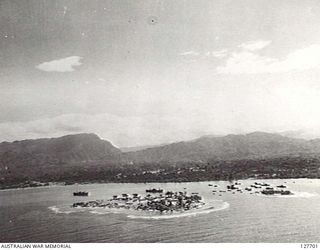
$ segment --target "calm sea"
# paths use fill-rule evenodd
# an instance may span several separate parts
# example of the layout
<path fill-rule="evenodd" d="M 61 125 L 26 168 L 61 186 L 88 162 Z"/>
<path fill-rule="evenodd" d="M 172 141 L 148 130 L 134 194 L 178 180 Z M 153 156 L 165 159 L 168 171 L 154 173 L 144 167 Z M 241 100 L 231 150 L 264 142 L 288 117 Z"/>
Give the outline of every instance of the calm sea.
<path fill-rule="evenodd" d="M 0 191 L 0 242 L 217 242 L 320 242 L 320 180 L 301 179 L 291 180 L 261 180 L 257 182 L 265 182 L 275 185 L 283 184 L 296 194 L 291 196 L 269 197 L 249 193 L 231 192 L 213 194 L 212 190 L 225 190 L 229 182 L 166 183 L 144 184 L 95 184 L 51 187 L 17 190 Z M 213 204 L 214 209 L 198 211 L 184 216 L 142 216 L 125 213 L 113 213 L 95 210 L 81 210 L 71 209 L 70 205 L 74 202 L 83 200 L 108 199 L 114 194 L 131 193 L 144 193 L 145 189 L 154 187 L 177 191 L 199 192 L 208 204 Z M 73 191 L 87 191 L 91 192 L 91 197 L 73 197 Z M 254 183 L 256 180 L 244 180 L 240 186 L 242 189 Z M 207 184 L 218 185 L 218 187 L 211 186 Z"/>

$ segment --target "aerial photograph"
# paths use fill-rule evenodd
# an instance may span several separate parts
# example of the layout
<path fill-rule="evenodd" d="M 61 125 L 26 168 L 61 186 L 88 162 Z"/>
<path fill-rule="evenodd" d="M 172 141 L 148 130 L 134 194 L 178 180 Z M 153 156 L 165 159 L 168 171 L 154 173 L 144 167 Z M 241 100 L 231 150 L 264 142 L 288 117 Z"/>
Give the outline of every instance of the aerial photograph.
<path fill-rule="evenodd" d="M 73 243 L 240 243 L 293 243 L 298 248 L 317 248 L 320 237 L 320 2 L 316 0 L 25 0 L 0 0 L 0 248 L 72 248 Z"/>

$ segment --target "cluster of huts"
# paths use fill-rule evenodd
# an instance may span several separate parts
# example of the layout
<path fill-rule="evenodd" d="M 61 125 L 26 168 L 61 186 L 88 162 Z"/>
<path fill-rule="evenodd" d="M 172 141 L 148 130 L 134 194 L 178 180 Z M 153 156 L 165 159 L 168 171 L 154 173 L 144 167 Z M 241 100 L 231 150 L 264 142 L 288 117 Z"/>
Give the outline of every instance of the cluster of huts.
<path fill-rule="evenodd" d="M 150 194 L 149 192 L 146 196 L 142 196 L 136 193 L 132 194 L 123 194 L 120 196 L 114 195 L 112 199 L 106 200 L 108 201 L 99 200 L 84 202 L 78 202 L 73 204 L 72 207 L 91 207 L 114 208 L 119 208 L 130 209 L 162 213 L 163 212 L 185 211 L 199 208 L 205 204 L 202 200 L 202 197 L 197 193 L 188 194 L 187 192 L 176 192 L 168 191 L 164 193 Z"/>

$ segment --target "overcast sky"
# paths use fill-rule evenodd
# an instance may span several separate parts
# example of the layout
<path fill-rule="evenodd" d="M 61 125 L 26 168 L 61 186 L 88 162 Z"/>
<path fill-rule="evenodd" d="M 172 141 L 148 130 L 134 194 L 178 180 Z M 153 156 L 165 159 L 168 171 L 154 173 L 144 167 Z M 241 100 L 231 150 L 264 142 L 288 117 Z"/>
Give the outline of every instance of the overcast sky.
<path fill-rule="evenodd" d="M 133 146 L 186 140 L 209 134 L 219 135 L 231 133 L 244 133 L 258 130 L 267 132 L 302 131 L 319 135 L 320 123 L 320 1 L 296 0 L 145 0 L 25 0 L 0 0 L 0 141 L 45 137 L 54 137 L 72 133 L 93 132 L 119 146 Z"/>

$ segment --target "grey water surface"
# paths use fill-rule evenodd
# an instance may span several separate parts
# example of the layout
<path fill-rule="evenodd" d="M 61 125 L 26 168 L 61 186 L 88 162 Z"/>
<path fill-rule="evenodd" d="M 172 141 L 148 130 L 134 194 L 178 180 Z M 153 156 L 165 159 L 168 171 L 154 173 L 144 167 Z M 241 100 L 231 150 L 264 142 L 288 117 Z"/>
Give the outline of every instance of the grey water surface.
<path fill-rule="evenodd" d="M 266 182 L 272 185 L 285 184 L 295 195 L 289 196 L 265 196 L 248 192 L 224 192 L 220 194 L 219 190 L 225 190 L 229 182 L 220 181 L 214 182 L 133 184 L 94 184 L 62 186 L 15 190 L 5 190 L 0 192 L 0 242 L 161 242 L 272 242 L 320 242 L 320 180 L 312 179 L 290 179 L 288 180 L 258 180 L 260 182 Z M 114 194 L 131 193 L 144 193 L 145 189 L 152 187 L 178 191 L 199 192 L 206 202 L 217 204 L 217 209 L 206 213 L 194 213 L 189 216 L 172 216 L 172 218 L 162 218 L 158 216 L 149 218 L 139 217 L 132 217 L 127 213 L 96 213 L 92 210 L 76 212 L 70 206 L 74 202 L 83 200 L 108 199 Z M 73 197 L 73 191 L 88 191 L 92 194 L 88 197 Z M 242 180 L 240 185 L 242 189 L 254 183 L 256 180 Z M 214 195 L 211 190 L 218 190 Z"/>

